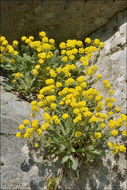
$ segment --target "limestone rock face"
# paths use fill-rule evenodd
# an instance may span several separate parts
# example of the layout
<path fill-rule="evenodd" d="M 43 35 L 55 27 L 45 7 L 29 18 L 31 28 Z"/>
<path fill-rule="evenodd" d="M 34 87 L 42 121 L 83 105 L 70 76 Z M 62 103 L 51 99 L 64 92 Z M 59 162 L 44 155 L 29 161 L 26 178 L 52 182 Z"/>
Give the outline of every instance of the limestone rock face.
<path fill-rule="evenodd" d="M 87 35 L 96 30 L 102 26 L 113 16 L 118 12 L 126 8 L 126 0 L 109 1 L 91 0 L 93 1 L 82 0 L 76 1 L 62 0 L 32 1 L 12 0 L 10 1 L 1 1 L 1 31 L 2 35 L 6 36 L 8 40 L 12 41 L 13 40 L 18 39 L 23 35 L 31 35 L 38 36 L 39 31 L 45 30 L 50 37 L 55 38 L 57 42 L 66 40 L 70 38 L 81 39 L 83 40 Z"/>
<path fill-rule="evenodd" d="M 121 107 L 123 112 L 125 113 L 127 112 L 127 108 L 126 89 L 127 85 L 126 70 L 127 69 L 126 60 L 127 53 L 126 50 L 127 45 L 126 38 L 126 30 L 127 26 L 126 17 L 126 11 L 123 11 L 112 18 L 112 19 L 109 23 L 91 35 L 92 38 L 98 38 L 102 40 L 100 41 L 104 41 L 105 46 L 103 50 L 102 51 L 97 63 L 98 69 L 98 73 L 101 73 L 103 76 L 103 80 L 108 79 L 112 85 L 112 87 L 115 91 L 116 104 L 120 106 Z M 113 35 L 113 28 L 116 24 L 116 30 Z"/>
<path fill-rule="evenodd" d="M 30 158 L 28 154 L 29 153 L 28 148 L 25 144 L 25 141 L 21 140 L 22 139 L 17 139 L 15 135 L 18 130 L 18 125 L 22 123 L 24 119 L 28 118 L 31 112 L 30 109 L 30 104 L 24 101 L 19 100 L 14 94 L 5 91 L 3 87 L 1 87 L 1 136 L 0 140 L 1 146 L 1 159 L 0 163 L 1 167 L 1 189 L 28 189 L 32 188 L 32 180 L 36 179 L 37 181 L 39 177 L 38 174 L 38 169 L 35 165 L 31 170 L 31 167 L 29 163 L 30 162 L 32 166 L 33 161 Z"/>

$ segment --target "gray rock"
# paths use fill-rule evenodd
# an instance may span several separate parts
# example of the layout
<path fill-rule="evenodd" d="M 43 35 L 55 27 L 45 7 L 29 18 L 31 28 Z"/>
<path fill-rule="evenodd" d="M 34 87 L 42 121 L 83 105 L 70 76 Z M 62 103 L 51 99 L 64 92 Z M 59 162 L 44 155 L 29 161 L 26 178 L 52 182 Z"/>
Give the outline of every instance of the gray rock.
<path fill-rule="evenodd" d="M 101 73 L 103 76 L 103 80 L 108 79 L 112 85 L 112 87 L 115 91 L 116 104 L 120 106 L 122 109 L 122 111 L 126 113 L 126 101 L 125 103 L 126 97 L 126 86 L 127 84 L 126 77 L 126 31 L 127 23 L 125 17 L 126 12 L 124 11 L 119 13 L 113 18 L 112 19 L 112 23 L 111 21 L 90 36 L 93 38 L 95 36 L 103 41 L 105 45 L 104 49 L 101 52 L 101 54 L 97 62 L 98 69 L 98 73 Z M 114 25 L 117 25 L 117 29 L 115 33 L 114 34 L 112 30 Z M 107 31 L 107 36 L 106 38 L 106 33 L 102 31 Z M 101 83 L 100 88 L 102 85 Z"/>
<path fill-rule="evenodd" d="M 6 36 L 8 40 L 12 41 L 13 40 L 18 39 L 23 35 L 33 35 L 37 37 L 39 31 L 45 30 L 51 38 L 55 38 L 57 42 L 66 40 L 70 38 L 74 38 L 83 40 L 87 35 L 96 30 L 108 22 L 110 18 L 111 18 L 118 12 L 126 8 L 126 0 L 110 1 L 92 1 L 80 0 L 82 1 L 57 0 L 49 1 L 51 0 L 43 1 L 21 1 L 23 0 L 14 1 L 1 1 L 1 33 Z"/>
<path fill-rule="evenodd" d="M 31 181 L 39 178 L 38 173 L 38 168 L 35 166 L 33 166 L 33 161 L 30 159 L 29 154 L 28 148 L 25 141 L 21 140 L 22 139 L 17 139 L 15 135 L 18 130 L 18 125 L 22 123 L 24 119 L 28 118 L 29 114 L 31 113 L 30 108 L 30 104 L 24 101 L 18 100 L 17 96 L 11 93 L 7 92 L 6 93 L 4 89 L 1 85 L 1 98 L 2 102 L 1 109 L 1 139 L 0 137 L 1 143 L 1 189 L 29 189 L 33 188 L 31 183 L 33 183 Z"/>

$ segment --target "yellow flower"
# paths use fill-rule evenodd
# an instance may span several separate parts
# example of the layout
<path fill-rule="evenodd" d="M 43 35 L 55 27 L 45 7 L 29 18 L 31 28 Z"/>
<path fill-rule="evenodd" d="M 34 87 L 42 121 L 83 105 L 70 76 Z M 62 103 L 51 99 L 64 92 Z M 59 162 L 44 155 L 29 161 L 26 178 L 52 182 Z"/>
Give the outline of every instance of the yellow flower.
<path fill-rule="evenodd" d="M 5 40 L 6 40 L 4 36 L 1 36 L 0 39 L 1 42 Z"/>
<path fill-rule="evenodd" d="M 56 82 L 56 87 L 58 88 L 62 86 L 62 83 L 60 82 Z"/>
<path fill-rule="evenodd" d="M 112 103 L 109 103 L 105 106 L 108 108 L 112 108 L 113 104 L 112 106 Z"/>
<path fill-rule="evenodd" d="M 115 92 L 113 89 L 110 89 L 109 92 L 109 94 L 113 95 Z"/>
<path fill-rule="evenodd" d="M 101 74 L 97 74 L 97 78 L 100 79 L 102 78 L 102 75 Z"/>
<path fill-rule="evenodd" d="M 17 138 L 20 138 L 22 136 L 21 132 L 17 132 L 16 135 Z"/>
<path fill-rule="evenodd" d="M 36 65 L 35 68 L 37 70 L 41 69 L 40 68 L 40 65 Z"/>
<path fill-rule="evenodd" d="M 48 79 L 45 81 L 46 85 L 49 85 L 54 84 L 54 80 L 52 79 Z"/>
<path fill-rule="evenodd" d="M 22 36 L 21 39 L 23 41 L 24 41 L 28 38 L 26 36 Z"/>
<path fill-rule="evenodd" d="M 15 60 L 14 59 L 10 59 L 10 63 L 15 63 Z"/>
<path fill-rule="evenodd" d="M 18 72 L 16 73 L 14 73 L 15 80 L 16 79 L 18 79 L 24 76 L 22 73 Z"/>
<path fill-rule="evenodd" d="M 92 116 L 89 121 L 90 123 L 97 122 L 97 117 L 93 116 Z"/>
<path fill-rule="evenodd" d="M 105 128 L 106 124 L 105 126 L 105 123 L 101 123 L 100 126 L 101 128 Z"/>
<path fill-rule="evenodd" d="M 18 41 L 14 40 L 13 42 L 13 46 L 17 46 L 18 45 Z"/>
<path fill-rule="evenodd" d="M 44 106 L 44 102 L 43 101 L 39 101 L 38 104 L 39 108 L 40 107 Z"/>
<path fill-rule="evenodd" d="M 34 128 L 27 128 L 26 131 L 26 133 L 32 133 L 34 130 Z"/>
<path fill-rule="evenodd" d="M 116 122 L 113 120 L 109 120 L 109 123 L 108 124 L 110 128 L 112 128 L 116 127 Z"/>
<path fill-rule="evenodd" d="M 34 40 L 34 37 L 33 36 L 29 36 L 30 41 L 31 40 Z"/>
<path fill-rule="evenodd" d="M 54 39 L 50 39 L 49 41 L 51 44 L 55 44 L 55 40 Z"/>
<path fill-rule="evenodd" d="M 38 143 L 35 143 L 34 147 L 36 148 L 40 145 Z"/>
<path fill-rule="evenodd" d="M 92 68 L 89 68 L 86 70 L 86 74 L 90 76 L 94 73 Z"/>
<path fill-rule="evenodd" d="M 42 129 L 38 129 L 37 132 L 37 133 L 39 137 L 42 133 Z"/>
<path fill-rule="evenodd" d="M 50 106 L 51 109 L 56 109 L 56 104 L 54 103 L 53 102 Z"/>
<path fill-rule="evenodd" d="M 81 116 L 77 116 L 73 121 L 75 123 L 77 123 L 82 120 Z"/>
<path fill-rule="evenodd" d="M 50 73 L 51 77 L 55 78 L 57 75 L 53 69 L 50 69 Z"/>
<path fill-rule="evenodd" d="M 81 111 L 77 108 L 75 108 L 73 111 L 74 114 L 77 114 Z"/>
<path fill-rule="evenodd" d="M 22 130 L 26 127 L 22 124 L 20 125 L 19 126 L 19 130 Z"/>
<path fill-rule="evenodd" d="M 14 50 L 12 46 L 10 45 L 8 45 L 7 48 L 9 53 L 12 53 Z"/>
<path fill-rule="evenodd" d="M 118 152 L 118 148 L 114 148 L 112 151 L 115 156 Z"/>
<path fill-rule="evenodd" d="M 116 101 L 115 98 L 111 98 L 111 102 L 115 102 Z"/>
<path fill-rule="evenodd" d="M 102 42 L 100 42 L 100 47 L 103 48 L 104 48 L 104 43 Z"/>
<path fill-rule="evenodd" d="M 105 85 L 105 89 L 107 89 L 111 88 L 111 83 L 110 85 L 109 83 Z"/>
<path fill-rule="evenodd" d="M 61 101 L 60 100 L 59 105 L 64 105 L 64 103 L 65 102 Z"/>
<path fill-rule="evenodd" d="M 7 39 L 6 41 L 5 39 L 2 43 L 3 46 L 6 46 L 8 43 Z"/>
<path fill-rule="evenodd" d="M 103 135 L 99 132 L 96 132 L 95 134 L 95 138 L 100 139 L 102 136 Z"/>
<path fill-rule="evenodd" d="M 97 65 L 93 65 L 92 69 L 95 70 L 97 70 Z"/>
<path fill-rule="evenodd" d="M 62 118 L 65 119 L 69 118 L 69 115 L 65 113 L 65 114 L 62 115 Z"/>
<path fill-rule="evenodd" d="M 78 83 L 81 83 L 85 81 L 85 77 L 83 76 L 78 77 L 76 80 Z"/>
<path fill-rule="evenodd" d="M 39 59 L 45 59 L 46 57 L 46 53 L 44 51 L 43 53 L 39 53 L 38 55 Z"/>
<path fill-rule="evenodd" d="M 62 50 L 61 53 L 63 55 L 67 54 L 66 53 L 66 50 Z"/>
<path fill-rule="evenodd" d="M 126 147 L 124 145 L 120 145 L 119 148 L 120 151 L 122 152 L 126 152 Z"/>
<path fill-rule="evenodd" d="M 112 115 L 111 116 L 114 114 L 112 113 L 114 112 L 110 111 L 109 110 L 108 115 Z"/>
<path fill-rule="evenodd" d="M 16 79 L 15 79 L 11 81 L 14 83 L 16 83 Z"/>
<path fill-rule="evenodd" d="M 60 122 L 60 119 L 56 116 L 58 115 L 54 115 L 53 117 L 52 115 L 52 120 L 57 124 L 61 123 Z"/>
<path fill-rule="evenodd" d="M 98 46 L 100 45 L 100 43 L 99 39 L 95 39 L 94 42 L 95 45 Z"/>
<path fill-rule="evenodd" d="M 86 38 L 85 41 L 85 43 L 90 44 L 91 43 L 91 39 L 90 38 Z"/>
<path fill-rule="evenodd" d="M 69 58 L 70 60 L 74 60 L 75 58 L 75 56 L 74 55 L 70 55 Z"/>
<path fill-rule="evenodd" d="M 44 98 L 44 95 L 40 94 L 37 96 L 38 100 L 40 100 Z M 36 104 L 35 103 L 35 105 L 36 105 Z"/>
<path fill-rule="evenodd" d="M 112 142 L 108 142 L 108 144 L 109 148 L 113 148 L 114 147 L 114 143 Z"/>
<path fill-rule="evenodd" d="M 39 59 L 38 62 L 39 64 L 43 64 L 44 62 L 44 60 L 43 59 Z"/>
<path fill-rule="evenodd" d="M 115 111 L 116 110 L 118 112 L 120 112 L 120 107 L 116 107 Z"/>
<path fill-rule="evenodd" d="M 27 119 L 25 120 L 24 121 L 24 125 L 29 125 L 30 123 L 31 122 Z"/>
<path fill-rule="evenodd" d="M 37 102 L 36 101 L 32 101 L 31 104 L 32 106 L 37 104 Z"/>
<path fill-rule="evenodd" d="M 87 111 L 83 113 L 85 117 L 91 117 L 92 113 L 89 111 Z"/>
<path fill-rule="evenodd" d="M 39 74 L 37 70 L 35 69 L 33 69 L 32 72 L 33 75 L 38 75 Z"/>
<path fill-rule="evenodd" d="M 38 126 L 38 121 L 37 120 L 33 120 L 32 122 L 32 126 L 33 128 L 37 128 Z"/>
<path fill-rule="evenodd" d="M 81 137 L 82 134 L 81 131 L 76 131 L 75 133 L 75 137 Z"/>
<path fill-rule="evenodd" d="M 87 83 L 85 82 L 84 82 L 80 84 L 81 87 L 86 88 L 87 87 Z"/>
<path fill-rule="evenodd" d="M 40 37 L 45 37 L 46 35 L 47 34 L 43 31 L 42 30 L 39 34 Z"/>
<path fill-rule="evenodd" d="M 30 139 L 30 134 L 29 133 L 25 133 L 24 136 L 24 138 L 28 139 L 29 137 Z"/>
<path fill-rule="evenodd" d="M 66 85 L 71 85 L 76 81 L 72 78 L 68 78 L 65 82 Z"/>
<path fill-rule="evenodd" d="M 122 133 L 123 136 L 127 136 L 127 131 L 124 130 Z"/>
<path fill-rule="evenodd" d="M 62 59 L 63 62 L 66 62 L 68 60 L 67 56 L 63 56 Z"/>
<path fill-rule="evenodd" d="M 44 132 L 47 128 L 48 127 L 51 125 L 47 122 L 45 123 L 41 126 L 41 128 Z"/>
<path fill-rule="evenodd" d="M 48 37 L 43 37 L 42 39 L 44 44 L 45 41 L 46 42 L 48 42 Z"/>
<path fill-rule="evenodd" d="M 49 114 L 50 113 L 44 113 L 44 118 L 47 122 L 48 121 L 52 118 L 51 117 Z"/>
<path fill-rule="evenodd" d="M 78 40 L 76 44 L 77 44 L 78 47 L 81 47 L 83 45 L 82 41 Z"/>
<path fill-rule="evenodd" d="M 61 42 L 59 46 L 61 49 L 65 49 L 66 48 L 66 44 L 63 42 Z"/>
<path fill-rule="evenodd" d="M 118 135 L 118 131 L 117 130 L 113 130 L 112 133 L 113 136 L 117 136 Z"/>

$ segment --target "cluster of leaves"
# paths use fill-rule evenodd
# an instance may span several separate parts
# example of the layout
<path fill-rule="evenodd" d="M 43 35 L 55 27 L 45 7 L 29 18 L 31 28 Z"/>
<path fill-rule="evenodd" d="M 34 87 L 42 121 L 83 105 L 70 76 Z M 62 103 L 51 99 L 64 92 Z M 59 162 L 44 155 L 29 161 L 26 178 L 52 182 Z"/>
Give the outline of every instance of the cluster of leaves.
<path fill-rule="evenodd" d="M 48 70 L 51 67 L 49 66 L 55 63 L 53 62 L 58 62 L 60 58 L 56 55 L 58 55 L 58 50 L 55 50 L 55 41 L 52 39 L 48 39 L 48 43 L 47 41 L 45 32 L 41 32 L 40 35 L 41 40 L 35 41 L 33 36 L 28 36 L 30 37 L 22 36 L 21 41 L 20 45 L 19 42 L 15 40 L 14 40 L 11 46 L 4 36 L 0 36 L 0 48 L 1 52 L 0 57 L 1 63 L 1 67 L 5 69 L 8 73 L 9 80 L 7 81 L 6 79 L 6 84 L 5 89 L 8 91 L 14 90 L 15 91 L 20 95 L 28 100 L 33 99 L 35 95 L 35 98 L 40 88 L 44 87 L 44 81 L 49 77 Z"/>

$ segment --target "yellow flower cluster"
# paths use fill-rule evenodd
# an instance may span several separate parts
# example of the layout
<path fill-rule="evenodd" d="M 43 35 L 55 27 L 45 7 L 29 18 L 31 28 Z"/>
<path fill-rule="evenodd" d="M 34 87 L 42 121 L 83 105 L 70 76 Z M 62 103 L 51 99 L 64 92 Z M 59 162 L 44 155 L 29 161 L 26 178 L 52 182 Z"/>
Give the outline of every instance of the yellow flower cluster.
<path fill-rule="evenodd" d="M 96 52 L 97 51 L 97 47 L 94 46 L 100 46 L 100 48 L 104 48 L 104 43 L 99 41 L 100 40 L 96 39 L 93 42 L 90 38 L 86 38 L 85 41 L 85 43 L 91 45 L 88 47 L 84 47 L 83 42 L 78 40 L 67 40 L 65 44 L 65 42 L 61 42 L 59 46 L 61 50 L 61 54 L 63 55 L 61 60 L 64 62 L 70 61 L 71 62 L 75 60 L 76 59 L 76 55 L 80 54 L 81 55 L 81 59 L 80 60 L 84 66 L 87 66 L 88 64 L 88 59 L 89 61 L 92 57 L 92 53 Z"/>
<path fill-rule="evenodd" d="M 0 50 L 2 54 L 1 55 L 2 63 L 4 63 L 4 58 L 3 58 L 5 53 L 8 53 L 12 55 L 18 55 L 19 53 L 15 48 L 17 47 L 18 43 L 18 41 L 14 40 L 12 45 L 9 45 L 9 43 L 4 36 L 0 36 Z"/>
<path fill-rule="evenodd" d="M 55 66 L 48 65 L 46 69 L 47 73 L 47 77 L 45 81 L 45 86 L 39 90 L 39 93 L 36 101 L 31 101 L 31 106 L 32 116 L 41 113 L 41 107 L 44 111 L 43 117 L 44 119 L 44 123 L 35 119 L 30 122 L 27 120 L 21 125 L 19 127 L 20 132 L 18 132 L 16 136 L 19 137 L 29 138 L 35 136 L 37 140 L 34 147 L 37 148 L 39 145 L 39 140 L 41 135 L 50 133 L 50 130 L 55 130 L 55 134 L 60 128 L 62 130 L 69 123 L 73 129 L 73 138 L 75 139 L 74 143 L 81 143 L 86 147 L 93 143 L 100 143 L 106 141 L 105 144 L 107 144 L 107 137 L 111 136 L 115 138 L 120 135 L 124 137 L 127 136 L 127 131 L 121 128 L 127 124 L 127 116 L 124 114 L 119 114 L 120 108 L 115 106 L 115 98 L 111 97 L 115 93 L 113 89 L 111 89 L 111 85 L 108 80 L 103 80 L 104 89 L 108 92 L 106 97 L 93 87 L 94 82 L 100 82 L 97 80 L 102 78 L 102 75 L 100 74 L 95 75 L 97 69 L 97 65 L 93 64 L 91 60 L 93 55 L 99 48 L 103 48 L 104 44 L 97 39 L 93 41 L 89 38 L 85 39 L 86 46 L 83 45 L 83 42 L 76 40 L 67 40 L 65 44 L 65 42 L 61 42 L 59 46 L 61 51 L 60 63 Z M 44 60 L 51 58 L 53 55 L 54 45 L 55 41 L 52 39 L 48 39 L 45 32 L 40 32 L 39 34 L 42 41 L 32 41 L 35 40 L 31 37 L 27 38 L 22 36 L 22 40 L 32 48 L 36 49 L 38 53 L 38 64 L 33 68 L 32 73 L 34 75 L 39 75 L 40 70 L 43 66 Z M 113 153 L 126 152 L 126 148 L 122 145 L 112 144 L 114 143 L 110 142 L 108 144 Z M 115 114 L 119 117 L 113 119 Z M 84 144 L 84 141 L 87 139 L 89 141 Z M 50 139 L 48 142 L 50 143 Z"/>
<path fill-rule="evenodd" d="M 108 145 L 110 149 L 111 149 L 114 154 L 116 154 L 120 151 L 121 152 L 126 152 L 126 147 L 123 145 L 119 145 L 117 142 L 116 144 L 112 142 L 108 142 Z"/>

